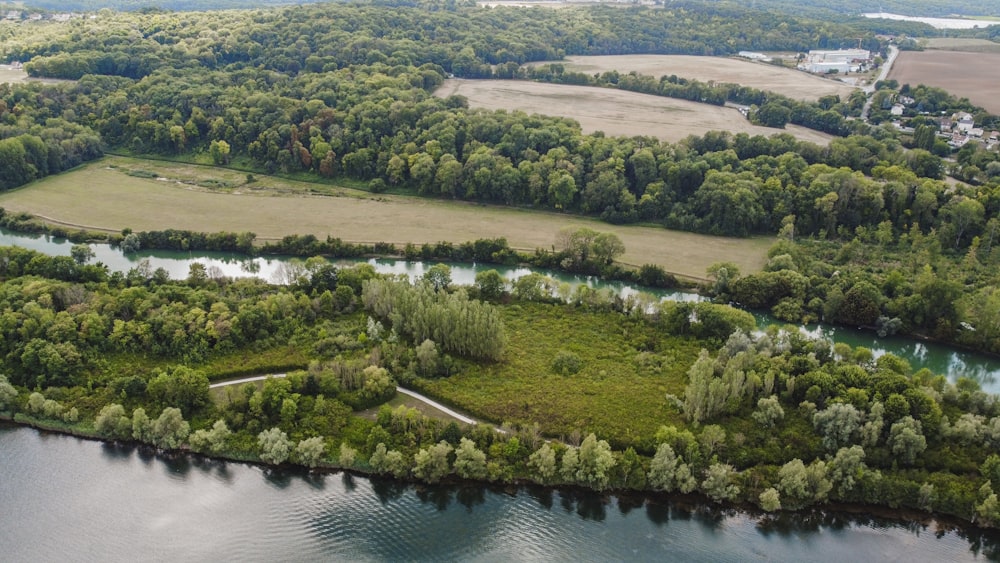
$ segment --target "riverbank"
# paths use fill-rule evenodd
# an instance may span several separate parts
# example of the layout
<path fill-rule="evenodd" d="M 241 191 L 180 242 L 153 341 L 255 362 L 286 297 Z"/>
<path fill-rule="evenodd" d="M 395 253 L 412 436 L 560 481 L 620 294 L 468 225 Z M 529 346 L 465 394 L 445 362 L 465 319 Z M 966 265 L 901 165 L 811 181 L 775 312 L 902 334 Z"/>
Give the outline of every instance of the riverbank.
<path fill-rule="evenodd" d="M 933 529 L 939 537 L 947 532 L 960 532 L 961 537 L 992 532 L 994 530 L 977 527 L 966 521 L 941 514 L 878 506 L 833 502 L 792 511 L 766 512 L 753 505 L 745 503 L 718 503 L 703 495 L 615 489 L 598 492 L 603 498 L 616 497 L 626 506 L 638 507 L 650 502 L 658 504 L 686 506 L 691 513 L 727 514 L 732 515 L 734 511 L 754 519 L 761 519 L 761 525 L 765 528 L 776 525 L 786 516 L 794 515 L 796 519 L 804 521 L 824 521 L 839 514 L 852 516 L 862 522 L 878 519 L 902 523 L 907 528 Z M 305 471 L 315 476 L 344 474 L 365 478 L 387 478 L 374 472 L 356 467 L 344 468 L 332 463 L 310 468 L 292 464 L 274 464 L 228 455 L 216 455 L 194 452 L 189 449 L 161 450 L 147 444 L 135 441 L 111 442 L 104 440 L 90 432 L 82 431 L 27 418 L 17 421 L 5 413 L 0 413 L 0 427 L 5 424 L 106 444 L 129 448 L 142 448 L 155 453 L 156 457 L 176 461 L 180 455 L 198 459 L 235 463 L 250 467 L 260 467 L 272 471 Z M 435 487 L 498 487 L 507 494 L 514 494 L 526 488 L 539 488 L 548 494 L 559 493 L 571 498 L 592 494 L 592 490 L 584 487 L 544 485 L 530 480 L 519 480 L 502 484 L 450 477 L 434 484 Z M 389 476 L 390 480 L 402 485 L 430 485 L 411 478 L 399 479 Z"/>
<path fill-rule="evenodd" d="M 784 514 L 757 517 L 740 511 L 652 497 L 597 495 L 582 491 L 467 485 L 449 486 L 409 485 L 392 480 L 355 475 L 276 470 L 191 456 L 156 457 L 144 449 L 115 447 L 0 423 L 0 451 L 4 452 L 5 479 L 0 482 L 0 505 L 11 515 L 0 529 L 6 559 L 13 561 L 54 560 L 69 552 L 107 562 L 236 559 L 286 559 L 291 556 L 300 561 L 439 560 L 667 560 L 737 562 L 761 559 L 822 561 L 865 560 L 882 555 L 911 560 L 980 561 L 996 550 L 997 541 L 987 530 L 952 531 L 842 513 Z M 94 498 L 114 498 L 113 508 L 94 519 Z M 100 542 L 91 541 L 111 529 L 117 532 Z"/>
<path fill-rule="evenodd" d="M 964 383 L 930 378 L 891 356 L 879 360 L 792 332 L 754 333 L 752 316 L 718 304 L 663 302 L 645 308 L 619 309 L 613 297 L 584 290 L 568 304 L 543 293 L 519 293 L 493 304 L 469 301 L 467 291 L 443 292 L 367 272 L 364 284 L 351 268 L 341 270 L 346 284 L 338 287 L 339 305 L 328 285 L 314 291 L 309 280 L 285 288 L 262 284 L 198 283 L 118 277 L 113 281 L 103 269 L 86 267 L 91 295 L 59 317 L 79 328 L 84 320 L 116 329 L 108 338 L 85 340 L 63 331 L 57 345 L 73 344 L 78 356 L 123 364 L 112 379 L 98 364 L 65 375 L 31 368 L 38 350 L 51 350 L 42 336 L 6 339 L 4 357 L 22 360 L 8 369 L 19 389 L 14 407 L 50 419 L 91 421 L 103 437 L 122 440 L 136 438 L 173 450 L 188 441 L 197 450 L 222 452 L 244 459 L 356 468 L 432 483 L 457 478 L 498 483 L 534 482 L 606 490 L 699 491 L 720 502 L 747 502 L 769 507 L 799 508 L 843 501 L 931 509 L 972 519 L 989 507 L 989 459 L 998 415 L 995 400 Z M 224 405 L 206 401 L 210 378 L 197 372 L 198 362 L 172 367 L 161 362 L 178 358 L 212 358 L 212 350 L 262 350 L 294 342 L 310 361 L 308 370 L 258 388 L 249 385 Z M 510 436 L 426 418 L 406 408 L 381 408 L 374 420 L 352 417 L 350 412 L 385 402 L 394 377 L 403 382 L 417 379 L 443 397 L 491 420 L 509 421 Z M 8 248 L 8 267 L 27 277 L 9 277 L 7 297 L 51 294 L 63 300 L 65 281 L 40 279 L 35 270 L 75 279 L 75 270 L 53 270 L 69 261 Z M 38 335 L 57 334 L 55 302 L 39 297 L 31 302 L 3 303 L 4 318 L 19 326 L 41 318 Z M 389 314 L 385 305 L 402 296 L 397 306 L 412 308 L 401 317 L 431 323 L 465 307 L 451 331 L 431 340 Z M 833 442 L 826 419 L 845 409 L 855 427 Z M 473 344 L 500 344 L 504 347 L 460 349 L 461 330 L 483 329 Z M 814 475 L 815 491 L 793 486 L 796 471 Z M 159 358 L 153 366 L 137 361 L 145 356 Z M 119 363 L 113 354 L 131 354 Z"/>

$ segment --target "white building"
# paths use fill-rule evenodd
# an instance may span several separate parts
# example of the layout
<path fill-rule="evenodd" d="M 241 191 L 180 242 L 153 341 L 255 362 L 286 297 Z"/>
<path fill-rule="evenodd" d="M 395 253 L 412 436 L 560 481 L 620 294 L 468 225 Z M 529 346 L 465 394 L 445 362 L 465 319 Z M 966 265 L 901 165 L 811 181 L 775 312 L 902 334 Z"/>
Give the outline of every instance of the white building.
<path fill-rule="evenodd" d="M 860 49 L 842 49 L 833 51 L 826 51 L 818 50 L 810 51 L 803 63 L 799 65 L 799 69 L 814 73 L 827 73 L 835 71 L 840 73 L 857 72 L 861 70 L 871 62 L 871 52 Z"/>
<path fill-rule="evenodd" d="M 953 118 L 956 122 L 956 126 L 958 130 L 968 133 L 974 128 L 974 117 L 970 114 L 965 112 L 961 112 L 953 116 Z"/>
<path fill-rule="evenodd" d="M 739 51 L 738 54 L 739 57 L 746 58 L 752 60 L 766 62 L 771 62 L 772 58 L 762 53 L 749 51 Z"/>

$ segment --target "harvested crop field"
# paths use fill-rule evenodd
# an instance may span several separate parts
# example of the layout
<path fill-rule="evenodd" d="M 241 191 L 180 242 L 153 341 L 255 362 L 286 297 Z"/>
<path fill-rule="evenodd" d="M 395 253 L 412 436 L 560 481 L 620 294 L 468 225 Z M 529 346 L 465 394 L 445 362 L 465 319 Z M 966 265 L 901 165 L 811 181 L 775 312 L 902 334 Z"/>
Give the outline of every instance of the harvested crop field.
<path fill-rule="evenodd" d="M 989 53 L 1000 53 L 1000 43 L 995 42 L 984 39 L 964 38 L 931 38 L 926 40 L 926 49 L 938 50 Z"/>
<path fill-rule="evenodd" d="M 997 96 L 1000 86 L 1000 53 L 980 53 L 945 51 L 906 51 L 900 53 L 893 66 L 888 78 L 897 80 L 901 84 L 909 84 L 914 86 L 920 84 L 942 88 L 954 95 L 968 98 L 974 104 L 980 106 L 993 113 L 1000 113 L 1000 100 Z"/>
<path fill-rule="evenodd" d="M 23 70 L 14 70 L 8 65 L 0 65 L 0 84 L 16 83 L 26 81 L 27 75 Z"/>
<path fill-rule="evenodd" d="M 24 70 L 15 70 L 9 65 L 0 65 L 0 84 L 11 84 L 25 82 L 39 82 L 51 84 L 60 83 L 69 83 L 75 81 L 58 79 L 49 79 L 29 78 L 27 74 Z"/>
<path fill-rule="evenodd" d="M 268 185 L 268 189 L 250 192 L 240 185 L 221 193 L 180 180 L 193 171 L 199 171 L 202 180 L 230 181 L 233 171 L 109 156 L 69 172 L 0 195 L 0 206 L 9 211 L 25 211 L 59 224 L 116 231 L 127 227 L 137 230 L 183 229 L 206 232 L 229 231 L 253 231 L 262 239 L 274 239 L 291 234 L 313 234 L 323 239 L 332 236 L 355 242 L 416 243 L 446 241 L 457 243 L 483 238 L 506 237 L 512 247 L 529 250 L 552 247 L 561 227 L 584 227 L 617 233 L 627 247 L 622 262 L 638 265 L 651 262 L 684 277 L 703 278 L 707 267 L 716 262 L 733 261 L 745 272 L 761 270 L 772 238 L 733 239 L 673 231 L 654 227 L 616 226 L 586 218 L 555 213 L 399 196 L 373 195 L 346 189 L 328 196 L 307 195 L 313 184 L 261 177 L 251 186 Z M 160 176 L 155 180 L 127 175 L 126 170 L 142 170 Z"/>
<path fill-rule="evenodd" d="M 856 88 L 838 80 L 828 79 L 793 69 L 735 58 L 677 55 L 620 55 L 616 56 L 579 56 L 567 57 L 565 61 L 553 61 L 564 65 L 566 70 L 590 74 L 616 70 L 620 73 L 634 72 L 655 77 L 675 75 L 679 77 L 707 82 L 734 83 L 759 89 L 776 92 L 794 99 L 814 101 L 824 95 L 840 95 L 845 100 Z"/>
<path fill-rule="evenodd" d="M 602 131 L 609 136 L 653 136 L 665 141 L 676 142 L 690 135 L 702 135 L 709 131 L 725 130 L 734 134 L 741 133 L 769 136 L 784 132 L 803 140 L 825 145 L 829 143 L 832 136 L 791 124 L 782 130 L 753 125 L 735 109 L 607 88 L 551 84 L 523 81 L 449 79 L 434 94 L 438 96 L 461 95 L 467 98 L 471 107 L 523 111 L 529 114 L 542 114 L 572 118 L 579 122 L 584 133 Z"/>

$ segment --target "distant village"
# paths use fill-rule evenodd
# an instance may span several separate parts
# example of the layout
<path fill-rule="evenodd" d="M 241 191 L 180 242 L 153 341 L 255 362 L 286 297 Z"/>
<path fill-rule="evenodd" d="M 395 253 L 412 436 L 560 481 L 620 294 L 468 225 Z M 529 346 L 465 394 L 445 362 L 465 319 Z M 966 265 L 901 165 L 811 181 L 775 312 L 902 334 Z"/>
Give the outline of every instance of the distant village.
<path fill-rule="evenodd" d="M 975 127 L 974 116 L 966 112 L 957 112 L 948 117 L 941 117 L 937 119 L 939 126 L 937 136 L 947 142 L 949 146 L 958 149 L 970 143 L 976 143 L 988 150 L 993 150 L 1000 147 L 1000 131 L 986 131 L 980 127 Z M 897 102 L 890 111 L 891 115 L 895 117 L 902 117 L 907 107 L 915 103 L 915 99 L 905 96 L 899 96 Z M 900 132 L 914 134 L 914 128 L 906 126 L 900 119 L 893 119 L 892 123 Z"/>
<path fill-rule="evenodd" d="M 32 12 L 17 10 L 9 10 L 2 14 L 3 18 L 0 18 L 0 22 L 40 21 L 44 20 L 49 21 L 63 22 L 78 18 L 82 18 L 83 14 L 73 13 L 48 13 Z"/>

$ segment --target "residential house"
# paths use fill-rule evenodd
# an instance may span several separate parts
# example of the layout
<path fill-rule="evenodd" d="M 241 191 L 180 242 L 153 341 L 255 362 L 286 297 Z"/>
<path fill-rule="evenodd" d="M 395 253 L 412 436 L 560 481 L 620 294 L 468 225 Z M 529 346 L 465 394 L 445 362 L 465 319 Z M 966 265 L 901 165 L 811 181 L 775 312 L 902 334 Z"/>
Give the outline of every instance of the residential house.
<path fill-rule="evenodd" d="M 974 119 L 971 114 L 964 112 L 960 112 L 953 116 L 953 119 L 956 119 L 956 126 L 959 131 L 968 132 L 974 128 Z"/>

